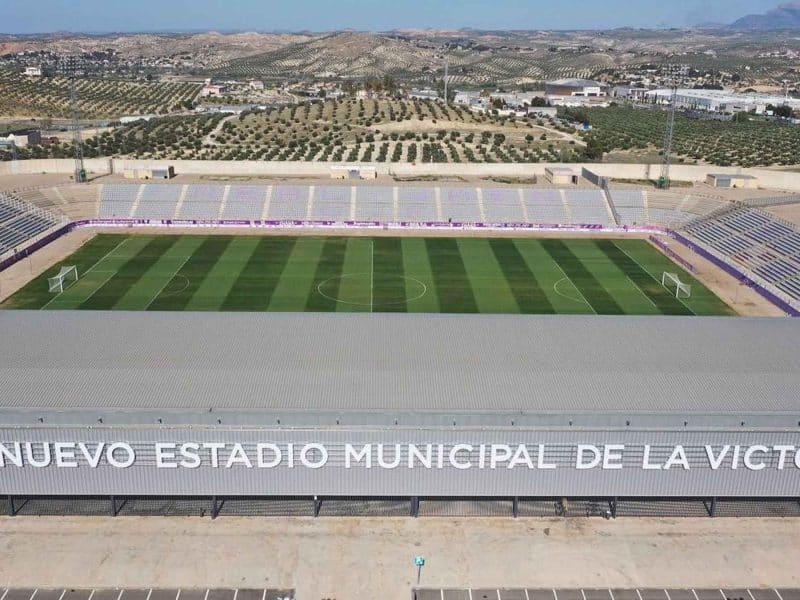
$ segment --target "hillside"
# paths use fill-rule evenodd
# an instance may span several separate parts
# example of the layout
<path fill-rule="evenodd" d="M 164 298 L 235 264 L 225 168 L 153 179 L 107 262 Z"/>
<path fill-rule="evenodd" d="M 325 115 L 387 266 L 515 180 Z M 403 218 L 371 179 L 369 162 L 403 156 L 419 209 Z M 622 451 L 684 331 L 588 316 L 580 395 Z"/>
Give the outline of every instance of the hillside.
<path fill-rule="evenodd" d="M 599 71 L 613 66 L 637 61 L 635 54 L 588 48 L 574 52 L 553 52 L 548 49 L 554 40 L 546 39 L 535 42 L 528 37 L 517 39 L 511 33 L 503 39 L 486 34 L 467 39 L 436 35 L 414 36 L 402 32 L 389 33 L 343 32 L 308 41 L 289 45 L 276 50 L 229 61 L 220 66 L 217 71 L 220 75 L 274 79 L 305 77 L 334 77 L 357 78 L 390 75 L 396 78 L 430 83 L 434 78 L 439 79 L 443 74 L 445 55 L 449 61 L 451 82 L 455 84 L 521 84 L 557 77 L 588 77 Z"/>
<path fill-rule="evenodd" d="M 781 5 L 774 9 L 762 14 L 752 14 L 741 18 L 731 24 L 730 28 L 737 30 L 758 30 L 762 31 L 777 30 L 789 30 L 800 29 L 800 2 L 792 2 L 790 3 Z"/>

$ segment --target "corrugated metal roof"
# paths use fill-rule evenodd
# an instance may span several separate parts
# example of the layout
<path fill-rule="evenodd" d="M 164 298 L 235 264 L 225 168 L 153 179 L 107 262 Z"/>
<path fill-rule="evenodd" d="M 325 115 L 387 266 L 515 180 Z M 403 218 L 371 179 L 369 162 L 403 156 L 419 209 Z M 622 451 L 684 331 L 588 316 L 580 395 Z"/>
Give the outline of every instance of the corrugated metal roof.
<path fill-rule="evenodd" d="M 69 409 L 194 410 L 463 411 L 688 413 L 743 412 L 768 413 L 800 411 L 800 319 L 543 316 L 264 314 L 5 311 L 0 312 L 0 409 Z"/>
<path fill-rule="evenodd" d="M 593 80 L 574 78 L 565 78 L 546 82 L 546 85 L 553 86 L 580 87 L 603 87 L 602 83 Z"/>

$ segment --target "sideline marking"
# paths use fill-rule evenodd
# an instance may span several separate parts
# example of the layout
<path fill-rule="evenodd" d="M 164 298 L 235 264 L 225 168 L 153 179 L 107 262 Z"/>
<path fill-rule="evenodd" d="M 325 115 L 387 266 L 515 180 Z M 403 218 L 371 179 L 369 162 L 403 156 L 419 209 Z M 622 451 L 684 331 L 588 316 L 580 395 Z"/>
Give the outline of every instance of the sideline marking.
<path fill-rule="evenodd" d="M 118 244 L 118 245 L 111 249 L 107 254 L 100 258 L 97 262 L 84 272 L 84 276 L 93 271 L 102 262 L 108 258 L 112 258 L 112 254 L 124 244 L 132 238 L 127 237 Z M 41 307 L 40 310 L 43 310 L 70 288 L 77 284 L 80 279 L 80 274 L 77 280 L 66 288 L 65 288 Z M 118 258 L 117 256 L 113 256 L 113 258 Z M 116 273 L 117 271 L 112 272 Z"/>
<path fill-rule="evenodd" d="M 621 248 L 612 240 L 611 241 L 612 245 L 616 247 L 631 260 L 634 262 L 657 283 L 661 285 L 658 279 L 637 260 L 628 254 L 625 250 Z M 691 312 L 693 316 L 698 316 L 693 309 L 684 303 L 682 299 L 676 296 L 676 298 L 685 308 Z M 634 281 L 633 284 L 638 288 Z M 653 302 L 654 306 L 656 304 Z"/>
<path fill-rule="evenodd" d="M 95 273 L 108 274 L 108 276 L 100 282 L 97 286 L 86 298 L 82 300 L 78 306 L 79 307 L 90 299 L 107 283 L 119 272 L 117 271 L 98 271 Z M 43 306 L 40 310 L 44 310 Z M 51 302 L 56 299 L 54 298 Z"/>
<path fill-rule="evenodd" d="M 373 313 L 374 289 L 374 240 L 370 240 L 371 257 L 370 274 L 370 312 Z"/>

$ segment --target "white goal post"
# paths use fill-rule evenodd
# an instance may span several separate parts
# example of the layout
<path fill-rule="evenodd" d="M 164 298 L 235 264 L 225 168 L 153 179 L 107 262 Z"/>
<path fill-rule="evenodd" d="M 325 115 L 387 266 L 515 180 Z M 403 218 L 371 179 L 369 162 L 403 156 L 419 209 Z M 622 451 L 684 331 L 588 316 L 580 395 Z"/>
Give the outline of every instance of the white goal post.
<path fill-rule="evenodd" d="M 678 299 L 691 297 L 691 285 L 681 282 L 677 274 L 668 272 L 663 272 L 662 277 L 662 285 L 672 293 L 674 292 L 675 295 Z"/>
<path fill-rule="evenodd" d="M 76 266 L 63 266 L 55 277 L 48 278 L 49 293 L 60 293 L 64 291 L 64 286 L 65 282 L 70 280 L 77 281 L 78 277 L 78 274 Z"/>

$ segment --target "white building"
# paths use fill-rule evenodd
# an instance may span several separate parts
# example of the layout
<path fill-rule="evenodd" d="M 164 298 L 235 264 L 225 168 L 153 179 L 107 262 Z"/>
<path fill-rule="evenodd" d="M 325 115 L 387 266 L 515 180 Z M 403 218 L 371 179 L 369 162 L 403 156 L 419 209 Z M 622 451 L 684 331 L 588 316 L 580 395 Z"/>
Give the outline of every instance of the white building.
<path fill-rule="evenodd" d="M 458 105 L 466 106 L 470 106 L 476 103 L 481 97 L 480 92 L 476 91 L 468 91 L 456 90 L 453 102 Z"/>
<path fill-rule="evenodd" d="M 197 114 L 206 113 L 237 114 L 241 114 L 244 112 L 255 110 L 266 110 L 266 105 L 256 104 L 243 104 L 237 105 L 217 104 L 198 105 L 194 110 Z"/>
<path fill-rule="evenodd" d="M 605 88 L 602 83 L 596 81 L 583 79 L 562 79 L 546 82 L 545 87 L 545 92 L 546 96 L 598 97 L 605 96 L 606 94 Z"/>
<path fill-rule="evenodd" d="M 501 100 L 508 108 L 520 108 L 530 106 L 534 101 L 534 99 L 544 97 L 544 92 L 528 92 L 492 93 L 490 96 L 492 100 Z"/>
<path fill-rule="evenodd" d="M 800 110 L 800 100 L 777 95 L 760 94 L 756 93 L 745 94 L 718 90 L 690 89 L 677 89 L 676 103 L 679 108 L 725 113 L 733 113 L 754 111 L 759 114 L 765 113 L 768 105 L 788 105 L 794 110 Z M 646 92 L 645 97 L 646 101 L 662 104 L 669 104 L 673 91 L 669 89 L 657 89 Z"/>
<path fill-rule="evenodd" d="M 36 66 L 32 66 L 30 67 L 26 67 L 24 73 L 25 76 L 38 77 L 42 76 L 42 71 L 40 67 Z"/>
<path fill-rule="evenodd" d="M 10 147 L 14 146 L 18 148 L 23 148 L 29 146 L 29 136 L 27 135 L 14 134 L 12 133 L 5 137 L 0 137 L 0 146 L 5 147 Z"/>
<path fill-rule="evenodd" d="M 440 100 L 439 94 L 436 90 L 428 89 L 413 89 L 409 92 L 408 96 L 413 99 L 428 100 Z"/>
<path fill-rule="evenodd" d="M 120 117 L 119 122 L 124 125 L 140 121 L 148 121 L 154 118 L 158 118 L 158 115 L 149 114 L 147 115 L 138 115 L 126 116 Z"/>
<path fill-rule="evenodd" d="M 203 87 L 200 92 L 200 97 L 218 97 L 222 96 L 225 91 L 225 86 L 208 84 Z"/>
<path fill-rule="evenodd" d="M 553 118 L 557 117 L 558 110 L 557 107 L 530 107 L 527 109 L 527 113 L 529 116 L 533 116 L 549 118 Z"/>

